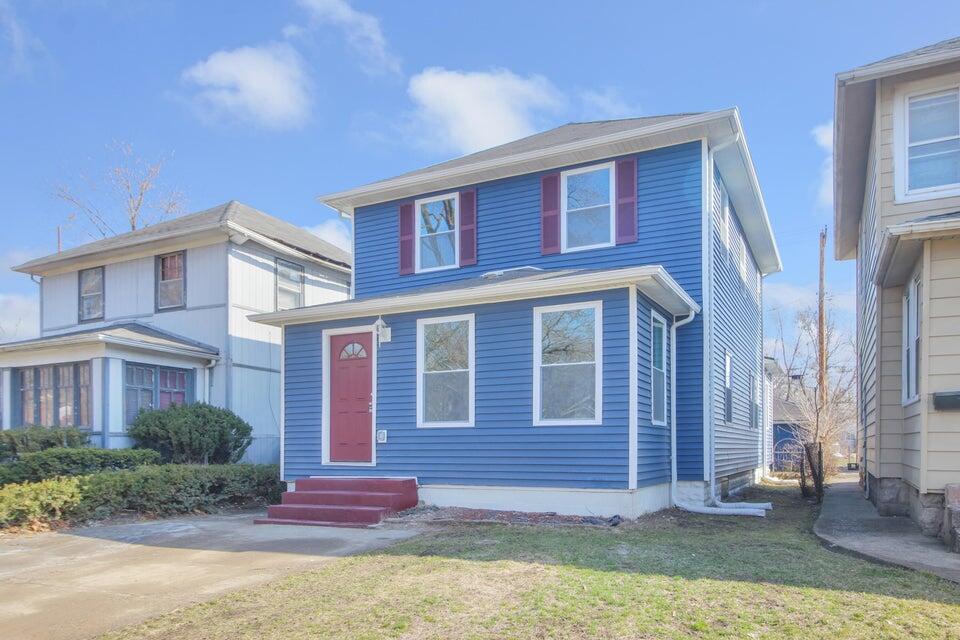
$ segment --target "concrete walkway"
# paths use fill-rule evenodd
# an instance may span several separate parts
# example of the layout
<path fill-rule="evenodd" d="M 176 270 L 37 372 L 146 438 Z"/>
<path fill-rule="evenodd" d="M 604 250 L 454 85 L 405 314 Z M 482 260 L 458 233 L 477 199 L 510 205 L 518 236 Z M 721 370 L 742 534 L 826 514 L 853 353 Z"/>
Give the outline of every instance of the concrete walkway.
<path fill-rule="evenodd" d="M 72 640 L 95 637 L 105 632 L 139 622 L 174 609 L 295 572 L 307 570 L 336 557 L 382 547 L 417 534 L 417 529 L 399 528 L 356 529 L 252 524 L 254 512 L 225 515 L 197 516 L 138 523 L 91 527 L 51 533 L 0 536 L 0 637 L 12 639 Z"/>
<path fill-rule="evenodd" d="M 888 564 L 897 565 L 934 574 L 960 584 L 960 555 L 947 550 L 938 538 L 924 536 L 912 521 L 905 517 L 884 517 L 879 515 L 873 505 L 865 498 L 856 479 L 845 480 L 829 484 L 820 515 L 814 527 L 815 534 L 830 545 L 840 547 L 856 554 Z"/>

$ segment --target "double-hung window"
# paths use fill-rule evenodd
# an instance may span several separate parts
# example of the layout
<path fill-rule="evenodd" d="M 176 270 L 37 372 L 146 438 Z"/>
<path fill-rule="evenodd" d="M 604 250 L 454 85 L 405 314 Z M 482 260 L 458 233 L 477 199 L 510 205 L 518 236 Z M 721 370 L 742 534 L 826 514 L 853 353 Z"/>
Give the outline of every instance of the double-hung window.
<path fill-rule="evenodd" d="M 157 310 L 166 310 L 183 308 L 186 302 L 185 275 L 185 252 L 181 251 L 174 253 L 158 256 L 156 260 L 156 304 Z"/>
<path fill-rule="evenodd" d="M 920 352 L 921 342 L 920 334 L 921 294 L 921 286 L 920 277 L 916 276 L 908 283 L 903 302 L 903 363 L 902 370 L 903 402 L 908 403 L 917 399 L 919 395 Z"/>
<path fill-rule="evenodd" d="M 172 405 L 183 405 L 191 402 L 190 386 L 191 376 L 188 370 L 158 366 L 127 363 L 125 367 L 124 387 L 125 424 L 130 425 L 142 410 L 165 409 Z"/>
<path fill-rule="evenodd" d="M 565 252 L 611 246 L 615 244 L 615 204 L 616 200 L 615 187 L 615 163 L 608 163 L 561 172 L 561 250 Z"/>
<path fill-rule="evenodd" d="M 474 315 L 467 315 L 422 319 L 417 320 L 417 427 L 469 427 L 474 425 Z"/>
<path fill-rule="evenodd" d="M 418 200 L 415 203 L 417 231 L 416 254 L 416 272 L 425 272 L 456 267 L 459 263 L 459 192 Z"/>
<path fill-rule="evenodd" d="M 726 422 L 733 422 L 733 399 L 732 376 L 732 356 L 729 351 L 725 351 L 724 356 L 724 418 Z"/>
<path fill-rule="evenodd" d="M 905 109 L 905 175 L 905 192 L 898 195 L 911 195 L 960 188 L 960 88 L 953 87 L 947 90 L 906 97 Z"/>
<path fill-rule="evenodd" d="M 749 381 L 750 425 L 754 429 L 758 428 L 759 422 L 759 404 L 757 378 L 755 374 L 751 373 L 749 377 Z"/>
<path fill-rule="evenodd" d="M 80 322 L 104 319 L 104 266 L 81 270 L 78 274 L 79 282 L 79 318 Z"/>
<path fill-rule="evenodd" d="M 666 323 L 663 317 L 653 312 L 651 327 L 651 370 L 652 396 L 651 417 L 654 425 L 666 425 L 666 368 L 665 363 L 667 342 L 666 337 Z"/>
<path fill-rule="evenodd" d="M 19 386 L 19 421 L 22 426 L 38 425 L 43 426 L 67 426 L 90 427 L 92 416 L 90 398 L 91 375 L 89 362 L 80 362 L 27 368 L 17 370 Z"/>
<path fill-rule="evenodd" d="M 534 308 L 534 410 L 533 421 L 535 425 L 552 425 L 601 424 L 602 405 L 602 303 L 598 301 Z"/>
<path fill-rule="evenodd" d="M 281 310 L 298 308 L 303 306 L 304 283 L 304 267 L 278 258 L 276 262 L 276 309 Z"/>

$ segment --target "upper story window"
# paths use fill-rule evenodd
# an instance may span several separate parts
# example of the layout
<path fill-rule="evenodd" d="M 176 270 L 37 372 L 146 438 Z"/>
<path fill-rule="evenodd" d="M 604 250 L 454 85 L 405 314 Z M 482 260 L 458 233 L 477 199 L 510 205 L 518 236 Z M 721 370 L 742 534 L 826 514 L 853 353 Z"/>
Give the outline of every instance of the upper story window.
<path fill-rule="evenodd" d="M 304 303 L 304 267 L 278 258 L 276 262 L 276 310 L 282 310 L 302 307 Z"/>
<path fill-rule="evenodd" d="M 602 399 L 602 302 L 587 302 L 534 308 L 534 425 L 554 425 L 601 424 Z"/>
<path fill-rule="evenodd" d="M 665 371 L 666 337 L 666 322 L 659 314 L 653 313 L 651 328 L 651 362 L 652 373 L 651 377 L 652 387 L 652 422 L 656 425 L 666 425 L 666 376 Z"/>
<path fill-rule="evenodd" d="M 418 380 L 417 387 L 417 427 L 468 427 L 473 425 L 474 415 L 474 315 L 467 315 L 417 320 L 417 334 Z"/>
<path fill-rule="evenodd" d="M 459 265 L 459 240 L 457 231 L 459 227 L 459 193 L 453 193 L 415 201 L 417 231 L 416 254 L 416 272 L 423 272 L 451 268 Z"/>
<path fill-rule="evenodd" d="M 725 248 L 730 249 L 730 229 L 731 207 L 729 195 L 722 180 L 719 180 L 720 194 L 720 227 L 721 239 Z"/>
<path fill-rule="evenodd" d="M 181 251 L 174 253 L 158 256 L 156 260 L 156 304 L 157 310 L 179 309 L 185 306 L 186 291 L 185 286 L 186 279 L 185 268 L 185 252 Z"/>
<path fill-rule="evenodd" d="M 104 319 L 104 266 L 79 270 L 79 318 L 80 322 Z"/>
<path fill-rule="evenodd" d="M 919 396 L 919 385 L 921 336 L 920 332 L 921 320 L 921 301 L 922 286 L 918 275 L 907 284 L 903 300 L 903 333 L 902 398 L 904 403 L 914 402 Z"/>
<path fill-rule="evenodd" d="M 905 86 L 895 102 L 895 189 L 897 201 L 905 202 L 933 198 L 960 195 L 960 89 L 955 80 L 953 86 L 944 86 L 941 77 L 939 86 L 924 81 Z"/>
<path fill-rule="evenodd" d="M 615 208 L 616 196 L 614 162 L 561 172 L 561 248 L 563 252 L 611 246 L 615 244 Z"/>

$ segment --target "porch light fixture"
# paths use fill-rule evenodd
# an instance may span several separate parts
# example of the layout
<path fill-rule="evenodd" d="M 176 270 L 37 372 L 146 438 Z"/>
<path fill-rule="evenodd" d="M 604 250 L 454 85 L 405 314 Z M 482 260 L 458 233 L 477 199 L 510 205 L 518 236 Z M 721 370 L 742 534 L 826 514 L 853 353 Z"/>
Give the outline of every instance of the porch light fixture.
<path fill-rule="evenodd" d="M 374 328 L 376 332 L 378 342 L 378 346 L 383 343 L 391 341 L 391 328 L 383 320 L 381 316 L 378 316 L 378 318 L 374 324 Z"/>

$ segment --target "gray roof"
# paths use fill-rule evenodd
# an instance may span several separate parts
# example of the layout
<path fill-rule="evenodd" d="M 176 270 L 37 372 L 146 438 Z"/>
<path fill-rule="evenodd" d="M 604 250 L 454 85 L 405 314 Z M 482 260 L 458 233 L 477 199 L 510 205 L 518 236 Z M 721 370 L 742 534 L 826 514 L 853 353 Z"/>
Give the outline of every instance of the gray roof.
<path fill-rule="evenodd" d="M 230 222 L 290 247 L 307 253 L 317 258 L 347 267 L 352 263 L 350 254 L 304 229 L 262 212 L 245 204 L 233 200 L 216 207 L 168 220 L 133 231 L 106 238 L 29 261 L 13 268 L 14 270 L 28 273 L 48 264 L 147 243 L 167 237 L 184 235 L 225 225 Z"/>
<path fill-rule="evenodd" d="M 150 346 L 161 348 L 170 347 L 198 352 L 198 354 L 215 356 L 219 354 L 219 348 L 138 322 L 127 322 L 77 330 L 36 338 L 0 344 L 2 350 L 18 350 L 25 347 L 38 346 L 67 339 L 89 336 L 92 341 L 99 340 L 103 337 L 127 341 L 132 340 Z"/>
<path fill-rule="evenodd" d="M 771 406 L 772 422 L 780 424 L 802 424 L 805 420 L 803 412 L 799 406 L 794 402 L 780 397 L 775 393 L 771 399 Z"/>
<path fill-rule="evenodd" d="M 900 67 L 910 67 L 911 63 L 922 64 L 929 64 L 931 57 L 936 62 L 942 62 L 942 58 L 951 59 L 955 55 L 960 58 L 960 37 L 955 37 L 892 56 L 863 65 L 841 75 L 863 76 L 869 73 L 892 65 L 900 71 Z"/>
<path fill-rule="evenodd" d="M 541 150 L 568 143 L 586 139 L 595 138 L 691 116 L 699 113 L 674 114 L 610 120 L 568 123 L 557 127 L 497 146 L 386 179 L 385 180 L 428 174 L 440 170 L 455 168 L 481 162 L 494 160 L 528 152 Z"/>

